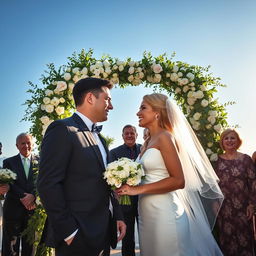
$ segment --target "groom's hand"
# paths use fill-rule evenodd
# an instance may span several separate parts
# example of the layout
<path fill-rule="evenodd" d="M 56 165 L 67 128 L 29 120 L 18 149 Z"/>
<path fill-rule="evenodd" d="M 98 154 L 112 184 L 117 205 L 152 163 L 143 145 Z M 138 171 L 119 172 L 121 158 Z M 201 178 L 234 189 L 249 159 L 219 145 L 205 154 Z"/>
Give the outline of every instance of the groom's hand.
<path fill-rule="evenodd" d="M 126 224 L 122 221 L 117 221 L 117 230 L 119 233 L 118 238 L 118 242 L 123 239 L 126 233 Z"/>

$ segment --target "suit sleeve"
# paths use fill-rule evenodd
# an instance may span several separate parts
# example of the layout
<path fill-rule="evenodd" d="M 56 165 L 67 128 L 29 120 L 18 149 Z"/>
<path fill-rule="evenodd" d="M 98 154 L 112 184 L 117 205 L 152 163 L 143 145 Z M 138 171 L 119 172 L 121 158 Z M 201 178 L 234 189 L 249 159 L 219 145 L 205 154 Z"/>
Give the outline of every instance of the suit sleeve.
<path fill-rule="evenodd" d="M 26 191 L 14 181 L 14 183 L 9 185 L 11 186 L 10 187 L 13 193 L 14 193 L 19 197 L 17 198 L 22 198 L 24 197 L 24 193 L 26 193 Z M 6 168 L 10 170 L 14 171 L 10 162 L 9 163 L 9 159 L 7 159 L 3 161 L 3 168 Z"/>
<path fill-rule="evenodd" d="M 57 240 L 63 240 L 75 231 L 79 227 L 66 204 L 63 186 L 70 157 L 72 153 L 72 145 L 69 132 L 67 128 L 63 123 L 56 121 L 49 126 L 44 137 L 41 148 L 40 159 L 39 174 L 37 184 L 38 191 L 43 205 L 45 209 Z"/>

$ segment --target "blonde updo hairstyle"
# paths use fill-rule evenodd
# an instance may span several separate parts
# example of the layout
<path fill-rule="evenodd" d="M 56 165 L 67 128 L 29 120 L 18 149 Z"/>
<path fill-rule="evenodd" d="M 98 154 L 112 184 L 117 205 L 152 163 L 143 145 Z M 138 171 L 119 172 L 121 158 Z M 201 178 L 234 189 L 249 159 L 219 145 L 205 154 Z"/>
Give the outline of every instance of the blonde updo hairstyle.
<path fill-rule="evenodd" d="M 153 111 L 157 112 L 159 114 L 158 119 L 159 125 L 160 127 L 169 131 L 172 131 L 172 126 L 169 120 L 167 111 L 166 106 L 166 102 L 168 98 L 166 95 L 158 93 L 152 93 L 154 94 L 145 95 L 143 98 L 144 101 L 152 107 Z"/>
<path fill-rule="evenodd" d="M 237 149 L 239 149 L 242 143 L 242 141 L 238 133 L 235 129 L 233 129 L 229 128 L 225 130 L 221 133 L 220 140 L 220 147 L 223 148 L 221 149 L 225 151 L 223 143 L 224 137 L 228 135 L 228 134 L 233 132 L 234 133 L 236 134 L 238 142 Z"/>

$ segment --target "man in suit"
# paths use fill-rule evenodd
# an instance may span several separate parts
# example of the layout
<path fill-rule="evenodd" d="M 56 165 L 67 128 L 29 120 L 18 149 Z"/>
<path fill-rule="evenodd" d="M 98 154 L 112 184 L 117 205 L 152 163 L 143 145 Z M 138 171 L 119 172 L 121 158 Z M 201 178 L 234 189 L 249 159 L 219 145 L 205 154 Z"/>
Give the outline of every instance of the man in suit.
<path fill-rule="evenodd" d="M 93 78 L 86 78 L 78 81 L 75 85 L 73 91 L 73 95 L 76 107 L 76 111 L 71 117 L 53 122 L 48 128 L 44 137 L 41 148 L 40 164 L 38 182 L 38 191 L 42 202 L 48 216 L 48 220 L 45 227 L 45 241 L 46 245 L 56 248 L 56 256 L 88 256 L 109 255 L 109 251 L 110 245 L 115 248 L 116 244 L 117 229 L 119 232 L 118 240 L 122 239 L 125 234 L 126 225 L 122 220 L 122 214 L 117 201 L 103 177 L 106 165 L 108 161 L 108 150 L 104 140 L 99 133 L 99 128 L 95 126 L 95 122 L 102 122 L 107 120 L 109 110 L 113 109 L 110 92 L 112 86 L 108 80 Z"/>
<path fill-rule="evenodd" d="M 124 217 L 125 223 L 127 226 L 126 234 L 122 242 L 122 256 L 135 256 L 135 239 L 134 232 L 135 220 L 139 221 L 138 220 L 138 212 L 137 208 L 138 204 L 138 196 L 130 196 L 131 200 L 131 205 L 122 205 L 122 210 Z M 124 125 L 122 132 L 122 137 L 125 143 L 115 148 L 110 151 L 110 161 L 114 161 L 122 157 L 126 157 L 130 159 L 135 160 L 138 156 L 140 152 L 141 144 L 136 144 L 136 140 L 138 135 L 135 127 L 131 125 Z"/>
<path fill-rule="evenodd" d="M 26 229 L 28 221 L 32 214 L 35 207 L 35 190 L 34 163 L 36 159 L 31 153 L 33 147 L 32 136 L 26 133 L 22 133 L 16 137 L 16 145 L 19 151 L 18 155 L 8 158 L 3 161 L 3 167 L 11 170 L 16 173 L 17 177 L 13 184 L 10 185 L 10 189 L 7 193 L 3 208 L 3 229 L 2 252 L 2 256 L 19 255 L 20 241 L 21 240 L 22 249 L 21 254 L 23 256 L 31 256 L 33 247 L 31 243 L 27 242 L 25 235 L 21 237 L 21 233 Z"/>

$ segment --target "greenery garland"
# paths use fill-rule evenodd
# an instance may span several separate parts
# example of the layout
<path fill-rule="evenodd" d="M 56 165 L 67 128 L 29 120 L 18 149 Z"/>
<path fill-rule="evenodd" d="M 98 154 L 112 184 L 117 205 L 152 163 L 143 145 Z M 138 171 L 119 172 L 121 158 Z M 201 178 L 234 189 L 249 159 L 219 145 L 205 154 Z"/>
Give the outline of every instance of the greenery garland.
<path fill-rule="evenodd" d="M 116 86 L 123 88 L 127 86 L 139 86 L 152 87 L 156 91 L 164 91 L 175 99 L 190 123 L 211 161 L 215 161 L 220 150 L 218 143 L 220 133 L 223 128 L 227 127 L 227 114 L 225 106 L 234 102 L 219 104 L 214 95 L 217 91 L 217 87 L 224 87 L 219 78 L 213 77 L 209 70 L 209 66 L 205 68 L 203 67 L 192 65 L 179 61 L 173 61 L 174 53 L 170 58 L 165 54 L 155 57 L 149 52 L 144 52 L 142 60 L 136 61 L 129 58 L 123 61 L 107 55 L 103 56 L 99 59 L 93 58 L 93 49 L 88 51 L 82 50 L 79 54 L 75 53 L 70 57 L 68 57 L 68 63 L 56 69 L 54 64 L 49 64 L 47 70 L 41 79 L 43 87 L 39 87 L 31 82 L 29 82 L 31 88 L 27 91 L 31 94 L 31 98 L 25 102 L 27 109 L 23 119 L 32 122 L 31 132 L 37 141 L 39 146 L 43 136 L 49 124 L 55 120 L 65 118 L 71 115 L 75 109 L 72 94 L 72 90 L 75 84 L 80 78 L 93 77 L 108 79 Z M 28 229 L 28 234 L 36 230 L 39 235 L 42 232 L 43 222 L 45 215 L 44 209 L 39 203 Z M 39 255 L 46 255 L 50 252 L 46 252 Z"/>

